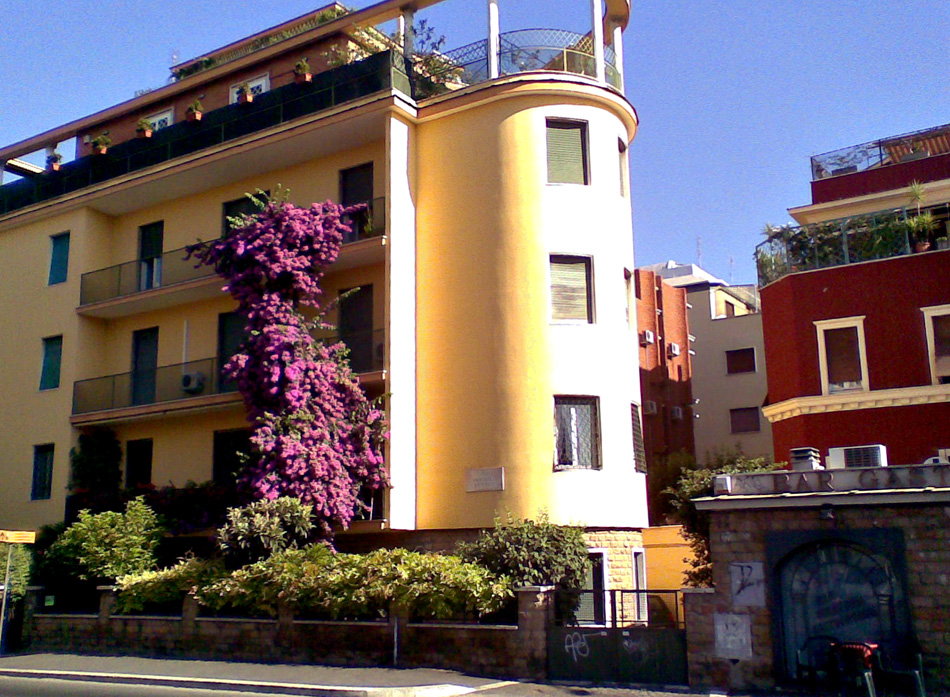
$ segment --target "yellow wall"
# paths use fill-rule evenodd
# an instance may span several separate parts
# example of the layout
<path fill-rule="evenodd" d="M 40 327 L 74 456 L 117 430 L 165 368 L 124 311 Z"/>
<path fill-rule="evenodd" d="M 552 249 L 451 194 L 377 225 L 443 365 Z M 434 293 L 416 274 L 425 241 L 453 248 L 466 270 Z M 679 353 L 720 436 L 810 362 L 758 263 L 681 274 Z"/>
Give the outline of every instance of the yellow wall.
<path fill-rule="evenodd" d="M 647 588 L 662 590 L 678 589 L 684 586 L 684 572 L 691 567 L 685 559 L 691 559 L 693 555 L 686 541 L 681 534 L 681 526 L 660 526 L 643 529 L 643 547 L 645 551 L 646 561 Z"/>

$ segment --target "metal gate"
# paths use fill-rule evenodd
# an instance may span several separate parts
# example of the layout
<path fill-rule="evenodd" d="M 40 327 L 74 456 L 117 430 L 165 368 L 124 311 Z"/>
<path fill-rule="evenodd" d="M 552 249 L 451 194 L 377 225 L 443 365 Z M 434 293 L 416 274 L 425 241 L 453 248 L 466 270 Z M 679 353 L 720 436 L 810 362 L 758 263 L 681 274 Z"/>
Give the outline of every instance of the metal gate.
<path fill-rule="evenodd" d="M 548 631 L 548 678 L 552 679 L 678 685 L 687 685 L 686 641 L 680 592 L 676 590 L 635 591 L 631 590 L 610 590 L 606 591 L 559 591 L 556 595 L 556 622 Z"/>

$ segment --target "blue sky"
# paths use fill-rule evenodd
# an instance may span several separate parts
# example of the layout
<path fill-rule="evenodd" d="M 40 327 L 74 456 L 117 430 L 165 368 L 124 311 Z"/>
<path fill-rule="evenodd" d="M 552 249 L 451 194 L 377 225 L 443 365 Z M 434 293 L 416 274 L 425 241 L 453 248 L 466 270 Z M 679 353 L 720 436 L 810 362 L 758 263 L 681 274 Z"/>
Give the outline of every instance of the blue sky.
<path fill-rule="evenodd" d="M 809 156 L 853 144 L 950 122 L 950 2 L 946 0 L 733 0 L 729 2 L 636 1 L 625 37 L 626 94 L 639 113 L 642 127 L 630 150 L 634 230 L 638 265 L 668 260 L 698 262 L 698 239 L 703 267 L 721 277 L 738 283 L 754 281 L 753 249 L 766 222 L 787 222 L 787 207 L 809 203 Z M 136 90 L 164 85 L 174 56 L 179 62 L 319 7 L 321 0 L 229 0 L 174 0 L 152 5 L 113 0 L 3 0 L 0 27 L 0 143 L 9 144 L 132 97 Z M 541 27 L 589 31 L 589 0 L 500 0 L 502 31 Z M 485 0 L 450 0 L 421 13 L 446 39 L 447 50 L 485 37 Z M 371 0 L 358 0 L 349 5 L 364 8 Z"/>

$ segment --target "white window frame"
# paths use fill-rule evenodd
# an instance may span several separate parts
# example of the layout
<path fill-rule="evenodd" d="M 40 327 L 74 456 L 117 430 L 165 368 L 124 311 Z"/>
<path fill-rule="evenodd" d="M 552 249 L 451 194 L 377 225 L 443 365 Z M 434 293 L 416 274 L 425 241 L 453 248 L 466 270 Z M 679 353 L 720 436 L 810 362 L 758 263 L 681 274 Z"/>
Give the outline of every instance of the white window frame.
<path fill-rule="evenodd" d="M 865 315 L 842 318 L 816 321 L 812 322 L 816 328 L 818 348 L 819 369 L 821 384 L 822 395 L 826 396 L 848 392 L 857 392 L 870 391 L 864 325 Z M 858 339 L 859 358 L 861 363 L 861 374 L 862 378 L 860 388 L 831 390 L 828 375 L 828 363 L 824 335 L 827 330 L 856 327 Z"/>
<path fill-rule="evenodd" d="M 144 118 L 152 124 L 153 130 L 157 131 L 163 128 L 170 126 L 174 124 L 174 108 L 169 108 L 167 109 L 150 115 Z M 167 123 L 160 125 L 157 122 L 167 118 Z"/>
<path fill-rule="evenodd" d="M 559 395 L 554 396 L 553 405 L 554 427 L 554 436 L 555 440 L 553 450 L 554 472 L 568 471 L 600 471 L 603 467 L 601 447 L 601 410 L 599 397 L 587 395 Z M 590 436 L 591 444 L 590 457 L 591 461 L 589 465 L 578 463 L 563 463 L 559 461 L 558 452 L 558 406 L 568 407 L 572 404 L 591 408 L 590 421 Z M 575 454 L 579 459 L 582 449 L 579 442 L 571 444 L 576 450 Z"/>
<path fill-rule="evenodd" d="M 924 318 L 927 348 L 931 379 L 932 385 L 940 385 L 939 378 L 937 373 L 936 360 L 936 351 L 934 327 L 934 317 L 950 316 L 950 304 L 945 304 L 920 308 Z"/>
<path fill-rule="evenodd" d="M 636 620 L 644 622 L 648 622 L 649 617 L 648 608 L 647 588 L 646 557 L 645 548 L 641 547 L 635 547 L 631 549 L 631 577 L 633 585 L 633 589 L 642 592 L 637 593 L 637 615 Z"/>
<path fill-rule="evenodd" d="M 585 120 L 553 116 L 545 118 L 545 130 L 546 160 L 545 181 L 547 185 L 562 186 L 590 186 L 592 182 L 590 136 L 590 124 Z M 568 181 L 552 181 L 550 169 L 550 132 L 552 128 L 557 129 L 575 129 L 579 130 L 581 151 L 577 154 L 581 157 L 581 171 L 583 181 L 578 182 Z"/>
<path fill-rule="evenodd" d="M 234 104 L 238 102 L 239 96 L 239 88 L 246 82 L 255 96 L 270 91 L 270 85 L 269 72 L 250 79 L 231 85 L 229 89 L 229 104 Z M 261 88 L 255 92 L 255 87 Z"/>

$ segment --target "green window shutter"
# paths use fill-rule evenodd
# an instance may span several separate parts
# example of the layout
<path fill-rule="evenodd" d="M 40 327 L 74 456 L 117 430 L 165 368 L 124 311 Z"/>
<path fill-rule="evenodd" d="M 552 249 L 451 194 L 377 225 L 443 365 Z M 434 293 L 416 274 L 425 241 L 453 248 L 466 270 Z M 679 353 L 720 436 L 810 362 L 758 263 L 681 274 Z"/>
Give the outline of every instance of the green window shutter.
<path fill-rule="evenodd" d="M 575 122 L 547 120 L 547 129 L 548 183 L 559 183 L 588 184 L 587 161 L 586 124 Z"/>
<path fill-rule="evenodd" d="M 31 493 L 31 500 L 45 500 L 50 498 L 51 490 L 54 448 L 54 444 L 34 445 L 33 475 Z"/>
<path fill-rule="evenodd" d="M 39 390 L 44 390 L 58 388 L 60 385 L 60 378 L 63 338 L 62 336 L 43 338 L 43 360 Z"/>
<path fill-rule="evenodd" d="M 48 285 L 52 285 L 62 283 L 67 280 L 70 238 L 70 234 L 66 232 L 51 237 L 51 257 L 48 281 Z"/>
<path fill-rule="evenodd" d="M 592 308 L 590 300 L 590 260 L 584 257 L 555 256 L 551 258 L 551 275 L 552 319 L 557 320 L 574 320 L 592 322 Z"/>

